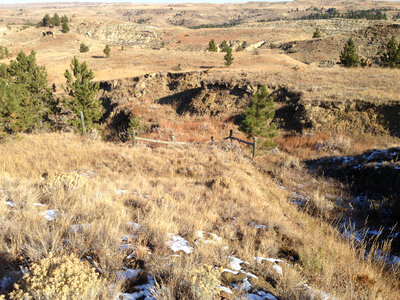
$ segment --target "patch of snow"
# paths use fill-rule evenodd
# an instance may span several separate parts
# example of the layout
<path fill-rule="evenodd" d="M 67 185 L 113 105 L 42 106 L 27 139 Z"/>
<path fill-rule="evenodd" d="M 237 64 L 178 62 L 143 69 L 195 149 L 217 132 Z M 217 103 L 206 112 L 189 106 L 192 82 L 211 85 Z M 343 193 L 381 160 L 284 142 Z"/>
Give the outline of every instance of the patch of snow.
<path fill-rule="evenodd" d="M 279 275 L 283 275 L 283 271 L 281 266 L 278 265 L 278 263 L 282 263 L 287 265 L 290 266 L 292 266 L 291 265 L 284 261 L 280 259 L 271 258 L 259 257 L 254 257 L 254 259 L 257 263 L 261 263 L 264 261 L 268 261 L 274 264 L 273 267 L 273 268 Z"/>
<path fill-rule="evenodd" d="M 33 206 L 44 207 L 47 205 L 40 203 L 33 203 Z"/>
<path fill-rule="evenodd" d="M 206 233 L 203 231 L 198 231 L 197 230 L 196 235 L 201 241 L 202 242 L 206 244 L 218 244 L 222 242 L 222 238 L 215 234 L 210 232 Z M 211 237 L 211 239 L 205 239 L 205 235 L 207 235 Z"/>
<path fill-rule="evenodd" d="M 14 207 L 15 205 L 15 203 L 11 201 L 6 201 L 6 204 L 11 207 Z"/>
<path fill-rule="evenodd" d="M 257 291 L 257 294 L 263 297 L 263 299 L 270 300 L 277 300 L 277 298 L 273 295 L 269 293 L 267 293 L 263 291 Z"/>
<path fill-rule="evenodd" d="M 124 195 L 127 191 L 126 190 L 118 189 L 116 192 L 117 195 Z"/>
<path fill-rule="evenodd" d="M 133 269 L 129 269 L 125 268 L 124 270 L 120 271 L 117 272 L 117 278 L 121 280 L 129 280 L 134 278 L 138 276 L 141 271 L 140 269 L 137 270 Z"/>
<path fill-rule="evenodd" d="M 230 257 L 230 267 L 234 270 L 238 271 L 241 270 L 241 264 L 243 263 L 248 264 L 248 263 L 240 259 L 233 256 L 228 256 L 229 259 Z"/>
<path fill-rule="evenodd" d="M 273 267 L 276 272 L 280 275 L 283 275 L 283 273 L 282 269 L 279 265 L 275 264 L 274 263 Z"/>
<path fill-rule="evenodd" d="M 174 252 L 182 251 L 188 254 L 190 254 L 193 250 L 193 248 L 188 245 L 188 241 L 186 241 L 183 237 L 175 235 L 173 235 L 171 241 L 166 242 L 166 245 Z"/>
<path fill-rule="evenodd" d="M 239 271 L 234 271 L 230 269 L 225 268 L 224 267 L 223 272 L 227 272 L 231 273 L 235 275 L 239 274 Z"/>
<path fill-rule="evenodd" d="M 222 286 L 222 285 L 217 286 L 221 289 L 220 290 L 229 294 L 233 294 L 232 290 L 230 288 Z"/>
<path fill-rule="evenodd" d="M 338 300 L 338 299 L 333 297 L 327 293 L 323 291 L 317 289 L 313 289 L 313 288 L 306 284 L 301 285 L 305 288 L 311 299 L 318 298 L 316 299 L 331 300 Z"/>
<path fill-rule="evenodd" d="M 140 231 L 143 227 L 143 226 L 135 222 L 127 222 L 127 225 L 132 226 L 132 231 L 137 232 L 135 231 Z"/>
<path fill-rule="evenodd" d="M 251 277 L 256 279 L 259 278 L 255 275 L 249 272 L 242 270 L 240 272 L 248 276 L 248 278 Z"/>
<path fill-rule="evenodd" d="M 261 291 L 257 291 L 257 294 L 251 293 L 252 294 L 247 294 L 247 299 L 254 300 L 277 300 L 277 298 L 271 294 Z"/>
<path fill-rule="evenodd" d="M 13 285 L 13 279 L 12 281 L 11 277 L 3 277 L 0 281 L 0 291 L 3 291 L 7 289 Z"/>
<path fill-rule="evenodd" d="M 47 219 L 49 221 L 53 221 L 57 216 L 57 214 L 58 210 L 56 209 L 51 209 L 49 210 L 43 211 L 42 214 L 46 220 Z"/>
<path fill-rule="evenodd" d="M 85 224 L 77 224 L 71 225 L 69 232 L 72 233 L 80 233 L 91 228 L 91 224 L 87 223 Z"/>
<path fill-rule="evenodd" d="M 259 224 L 258 224 L 254 222 L 250 222 L 249 225 L 258 229 L 264 229 L 268 230 L 268 226 L 267 225 Z"/>
<path fill-rule="evenodd" d="M 84 172 L 80 174 L 79 175 L 83 177 L 93 177 L 95 174 L 95 172 L 87 170 L 87 171 Z"/>

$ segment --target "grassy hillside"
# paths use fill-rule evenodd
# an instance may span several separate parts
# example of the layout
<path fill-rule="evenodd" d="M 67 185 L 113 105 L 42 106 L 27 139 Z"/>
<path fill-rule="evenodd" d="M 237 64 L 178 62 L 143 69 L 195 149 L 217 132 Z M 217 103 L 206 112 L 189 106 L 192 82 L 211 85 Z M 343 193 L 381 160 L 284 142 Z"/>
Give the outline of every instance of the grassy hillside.
<path fill-rule="evenodd" d="M 365 247 L 351 239 L 346 240 L 323 216 L 313 217 L 289 202 L 291 195 L 274 180 L 270 174 L 290 175 L 284 171 L 289 166 L 281 163 L 292 158 L 286 154 L 262 154 L 253 162 L 249 160 L 246 150 L 227 144 L 210 145 L 206 144 L 178 148 L 116 145 L 69 134 L 54 133 L 35 135 L 22 135 L 20 140 L 0 145 L 0 269 L 1 287 L 10 290 L 10 282 L 21 277 L 20 268 L 32 269 L 41 258 L 62 257 L 71 253 L 80 260 L 84 268 L 95 268 L 96 276 L 89 280 L 80 273 L 76 275 L 82 287 L 92 286 L 91 297 L 109 299 L 117 296 L 140 295 L 153 295 L 160 299 L 211 299 L 212 295 L 233 299 L 240 296 L 274 296 L 281 299 L 320 298 L 327 294 L 345 299 L 399 299 L 398 270 L 388 268 L 384 261 L 365 254 Z M 333 204 L 320 196 L 318 208 L 332 210 Z M 25 280 L 20 286 L 26 292 L 32 292 L 32 281 Z M 52 285 L 42 278 L 47 286 Z"/>

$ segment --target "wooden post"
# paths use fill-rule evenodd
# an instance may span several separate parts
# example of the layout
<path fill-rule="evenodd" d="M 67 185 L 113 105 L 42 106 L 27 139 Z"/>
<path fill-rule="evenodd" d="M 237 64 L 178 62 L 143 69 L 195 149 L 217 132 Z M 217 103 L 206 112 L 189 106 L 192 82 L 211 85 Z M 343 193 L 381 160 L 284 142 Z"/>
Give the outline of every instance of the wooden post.
<path fill-rule="evenodd" d="M 86 134 L 86 130 L 84 116 L 82 111 L 80 111 L 80 114 L 82 126 L 82 133 L 83 135 Z"/>
<path fill-rule="evenodd" d="M 136 146 L 136 142 L 137 144 L 136 139 L 136 131 L 133 131 L 132 136 L 132 145 L 135 146 Z"/>
<path fill-rule="evenodd" d="M 174 136 L 171 136 L 171 141 L 174 142 L 175 140 L 174 141 Z"/>
<path fill-rule="evenodd" d="M 229 136 L 230 140 L 231 145 L 232 143 L 232 141 L 233 131 L 231 128 Z"/>
<path fill-rule="evenodd" d="M 256 155 L 257 140 L 257 137 L 254 137 L 253 140 L 253 152 L 252 159 L 254 159 Z"/>
<path fill-rule="evenodd" d="M 214 143 L 214 138 L 215 137 L 211 136 L 211 143 Z"/>

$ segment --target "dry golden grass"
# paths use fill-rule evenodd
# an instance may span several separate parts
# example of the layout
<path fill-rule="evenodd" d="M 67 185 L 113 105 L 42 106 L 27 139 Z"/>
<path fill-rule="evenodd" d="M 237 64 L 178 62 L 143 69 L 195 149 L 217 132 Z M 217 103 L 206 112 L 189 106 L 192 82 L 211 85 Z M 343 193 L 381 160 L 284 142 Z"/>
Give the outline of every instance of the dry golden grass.
<path fill-rule="evenodd" d="M 283 275 L 276 274 L 268 262 L 248 267 L 259 277 L 257 286 L 285 298 L 296 298 L 307 294 L 304 283 L 344 299 L 400 299 L 398 275 L 395 270 L 387 270 L 384 263 L 370 258 L 364 259 L 365 248 L 344 240 L 338 232 L 321 218 L 312 218 L 287 201 L 289 194 L 278 186 L 265 171 L 273 168 L 283 176 L 291 175 L 271 159 L 281 160 L 286 157 L 281 154 L 261 156 L 252 165 L 247 153 L 233 147 L 227 151 L 225 146 L 202 145 L 176 148 L 115 145 L 68 134 L 21 135 L 21 139 L 0 145 L 0 186 L 3 194 L 0 203 L 0 250 L 3 260 L 0 277 L 20 265 L 27 267 L 33 262 L 50 255 L 71 252 L 81 258 L 92 257 L 92 263 L 101 274 L 106 298 L 116 294 L 124 283 L 117 279 L 116 272 L 126 266 L 141 265 L 145 273 L 154 276 L 159 286 L 159 295 L 168 290 L 165 297 L 188 299 L 193 296 L 190 277 L 205 265 L 229 268 L 229 254 L 252 263 L 255 256 L 282 258 L 293 267 L 283 266 Z M 189 254 L 181 253 L 179 257 L 170 257 L 171 251 L 166 245 L 172 234 L 183 236 L 195 250 Z M 221 244 L 196 243 L 198 230 L 215 233 L 222 238 Z M 123 234 L 136 234 L 128 241 L 137 251 L 132 259 L 125 258 L 133 251 L 120 248 Z M 50 209 L 57 209 L 57 217 L 50 222 L 41 213 Z M 314 205 L 331 208 L 319 194 Z M 130 222 L 142 224 L 141 231 L 134 231 Z M 264 224 L 269 229 L 257 229 L 253 224 Z M 13 208 L 4 204 L 5 200 L 14 202 Z M 128 290 L 134 283 L 129 281 L 124 284 Z M 76 173 L 82 179 L 76 185 Z M 275 282 L 274 288 L 267 282 Z M 117 284 L 111 289 L 110 284 Z"/>

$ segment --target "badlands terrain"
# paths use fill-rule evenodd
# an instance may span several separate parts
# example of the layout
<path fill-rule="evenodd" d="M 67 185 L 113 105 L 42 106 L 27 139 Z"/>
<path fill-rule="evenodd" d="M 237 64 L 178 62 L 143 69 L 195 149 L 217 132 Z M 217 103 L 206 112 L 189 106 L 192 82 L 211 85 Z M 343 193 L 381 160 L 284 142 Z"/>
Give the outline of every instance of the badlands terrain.
<path fill-rule="evenodd" d="M 368 1 L 344 1 L 253 2 L 238 4 L 143 4 L 63 3 L 0 5 L 0 46 L 7 47 L 11 56 L 1 59 L 0 63 L 9 64 L 19 53 L 35 51 L 37 64 L 46 68 L 48 81 L 57 97 L 66 97 L 64 75 L 74 56 L 90 68 L 99 87 L 98 97 L 105 109 L 98 130 L 82 135 L 76 132 L 61 118 L 51 127 L 13 135 L 0 142 L 0 299 L 400 299 L 400 240 L 398 224 L 400 217 L 400 70 L 380 67 L 379 61 L 392 35 L 400 41 L 400 2 Z M 243 112 L 252 103 L 253 95 L 264 84 L 274 99 L 276 113 L 273 121 L 278 131 L 275 147 L 259 147 L 253 160 L 250 146 L 226 139 L 231 129 L 236 137 L 249 140 L 239 127 Z M 334 17 L 322 19 L 306 17 L 333 7 L 342 14 L 352 11 L 379 11 L 386 14 L 384 19 Z M 339 64 L 339 57 L 348 38 L 354 39 L 358 54 L 366 63 L 365 67 L 346 68 Z M 139 141 L 133 146 L 129 126 L 132 116 L 140 120 L 138 137 L 187 143 L 158 144 Z M 70 32 L 62 33 L 60 25 L 50 28 L 36 25 L 47 15 L 68 16 Z M 211 39 L 219 46 L 225 39 L 233 51 L 234 63 L 228 67 L 224 64 L 224 53 L 207 51 Z M 107 44 L 112 48 L 108 58 L 102 52 Z M 90 50 L 82 53 L 79 49 L 83 42 Z M 312 38 L 317 27 L 322 36 Z"/>

